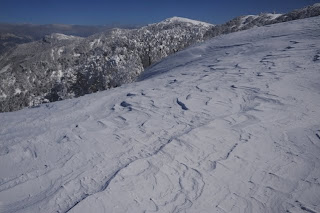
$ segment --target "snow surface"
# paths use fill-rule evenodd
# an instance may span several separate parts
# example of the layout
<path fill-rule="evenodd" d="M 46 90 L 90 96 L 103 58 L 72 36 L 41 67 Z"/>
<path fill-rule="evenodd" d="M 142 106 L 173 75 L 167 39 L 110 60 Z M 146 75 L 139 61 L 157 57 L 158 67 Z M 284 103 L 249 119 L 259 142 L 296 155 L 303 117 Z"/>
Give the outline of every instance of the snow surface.
<path fill-rule="evenodd" d="M 7 72 L 10 68 L 11 66 L 11 64 L 9 64 L 7 65 L 0 70 L 0 74 L 3 73 Z"/>
<path fill-rule="evenodd" d="M 79 98 L 42 105 L 36 108 L 0 114 L 0 212 L 64 212 L 77 213 L 86 212 L 282 212 L 320 212 L 320 82 L 320 17 L 257 28 L 218 37 L 203 44 L 190 48 L 164 60 L 147 70 L 138 82 Z"/>
<path fill-rule="evenodd" d="M 6 98 L 8 96 L 6 94 L 2 93 L 1 95 L 0 93 L 0 98 Z"/>
<path fill-rule="evenodd" d="M 20 94 L 22 92 L 20 88 L 16 88 L 15 90 L 15 94 Z"/>

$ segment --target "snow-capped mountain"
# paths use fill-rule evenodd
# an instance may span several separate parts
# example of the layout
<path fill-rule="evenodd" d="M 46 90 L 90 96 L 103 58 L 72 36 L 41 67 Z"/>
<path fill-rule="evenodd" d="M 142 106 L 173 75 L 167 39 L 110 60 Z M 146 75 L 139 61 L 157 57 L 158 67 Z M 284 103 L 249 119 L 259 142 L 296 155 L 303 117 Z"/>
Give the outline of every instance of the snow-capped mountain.
<path fill-rule="evenodd" d="M 211 27 L 215 25 L 204 22 L 199 21 L 186 18 L 180 17 L 171 17 L 173 18 L 169 18 L 163 21 L 162 23 L 169 23 L 167 24 L 174 23 L 185 23 L 191 25 L 196 25 L 200 26 Z"/>
<path fill-rule="evenodd" d="M 231 212 L 320 212 L 320 124 L 320 84 L 320 16 L 247 30 L 217 37 L 200 45 L 193 46 L 165 59 L 149 68 L 141 75 L 139 81 L 101 92 L 74 99 L 40 105 L 40 107 L 0 114 L 0 213 L 36 213 L 51 212 L 68 213 L 145 212 Z M 92 46 L 104 41 L 102 36 L 91 38 Z"/>
<path fill-rule="evenodd" d="M 50 102 L 84 95 L 90 93 L 107 89 L 112 87 L 116 87 L 124 83 L 132 82 L 145 68 L 167 56 L 198 42 L 203 41 L 203 36 L 207 30 L 212 25 L 176 17 L 159 23 L 153 24 L 135 30 L 117 29 L 85 38 L 67 36 L 60 34 L 53 34 L 40 41 L 19 45 L 15 50 L 4 55 L 0 60 L 1 73 L 0 86 L 0 111 L 10 111 L 19 109 L 25 106 L 30 106 L 45 102 Z"/>
<path fill-rule="evenodd" d="M 237 17 L 225 23 L 226 24 L 218 25 L 213 27 L 206 33 L 205 38 L 211 38 L 222 34 L 226 34 L 243 30 L 246 30 L 255 27 L 263 26 L 273 24 L 290 21 L 300 19 L 312 17 L 320 15 L 320 4 L 316 2 L 316 4 L 284 14 L 279 14 L 263 13 L 259 15 L 250 15 Z"/>
<path fill-rule="evenodd" d="M 123 84 L 132 82 L 148 67 L 164 58 L 185 48 L 216 36 L 260 26 L 319 15 L 320 9 L 319 3 L 284 15 L 272 14 L 265 14 L 257 16 L 243 16 L 232 20 L 223 25 L 214 25 L 185 18 L 175 17 L 137 29 L 130 30 L 126 29 L 116 29 L 106 32 L 93 35 L 87 38 L 82 38 L 74 36 L 68 36 L 61 34 L 53 34 L 45 37 L 39 41 L 23 44 L 5 54 L 0 55 L 0 112 L 17 110 L 27 106 L 33 106 L 43 103 L 72 98 L 122 85 Z"/>

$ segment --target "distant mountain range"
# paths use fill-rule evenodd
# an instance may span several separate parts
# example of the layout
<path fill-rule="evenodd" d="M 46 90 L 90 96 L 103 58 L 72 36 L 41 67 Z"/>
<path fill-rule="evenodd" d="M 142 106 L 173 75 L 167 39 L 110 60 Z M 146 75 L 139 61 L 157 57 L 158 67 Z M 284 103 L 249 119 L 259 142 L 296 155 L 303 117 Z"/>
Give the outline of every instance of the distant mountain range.
<path fill-rule="evenodd" d="M 89 26 L 75 25 L 53 24 L 42 25 L 30 24 L 16 24 L 0 23 L 0 55 L 19 44 L 30 42 L 42 39 L 44 36 L 49 35 L 55 33 L 59 33 L 67 35 L 71 35 L 83 37 L 87 37 L 91 35 L 109 30 L 116 27 L 120 27 L 116 25 L 98 26 Z M 125 25 L 120 28 L 132 29 L 138 26 Z"/>
<path fill-rule="evenodd" d="M 135 81 L 144 69 L 166 57 L 189 46 L 209 39 L 216 36 L 260 26 L 272 24 L 320 15 L 320 3 L 286 14 L 268 14 L 241 16 L 221 25 L 214 25 L 184 18 L 175 17 L 167 19 L 161 22 L 142 27 L 138 29 L 106 29 L 102 27 L 73 27 L 69 28 L 64 25 L 58 25 L 34 36 L 30 33 L 23 33 L 23 27 L 17 27 L 17 33 L 11 33 L 7 30 L 0 34 L 0 40 L 5 41 L 0 49 L 5 50 L 0 56 L 0 112 L 13 111 L 28 106 L 35 106 L 42 103 L 51 102 L 80 96 L 118 86 Z M 47 35 L 53 28 L 55 33 Z M 41 36 L 41 40 L 33 41 Z M 89 36 L 84 38 L 79 36 Z"/>

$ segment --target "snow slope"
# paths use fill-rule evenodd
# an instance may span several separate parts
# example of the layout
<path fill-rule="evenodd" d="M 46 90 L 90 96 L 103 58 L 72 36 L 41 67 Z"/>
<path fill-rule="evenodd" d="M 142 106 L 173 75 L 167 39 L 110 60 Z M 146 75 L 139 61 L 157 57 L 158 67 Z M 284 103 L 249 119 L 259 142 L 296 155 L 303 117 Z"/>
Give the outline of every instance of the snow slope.
<path fill-rule="evenodd" d="M 178 53 L 149 68 L 138 82 L 75 99 L 42 105 L 38 107 L 0 115 L 0 212 L 68 212 L 72 213 L 93 212 L 320 212 L 320 83 L 320 17 L 262 27 L 218 37 L 207 42 Z"/>

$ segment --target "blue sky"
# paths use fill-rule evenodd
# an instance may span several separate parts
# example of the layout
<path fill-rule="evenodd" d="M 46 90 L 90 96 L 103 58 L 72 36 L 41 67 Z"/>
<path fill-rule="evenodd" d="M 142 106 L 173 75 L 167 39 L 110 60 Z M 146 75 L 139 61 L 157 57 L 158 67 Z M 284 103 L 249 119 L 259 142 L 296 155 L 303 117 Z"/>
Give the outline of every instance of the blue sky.
<path fill-rule="evenodd" d="M 274 12 L 283 13 L 312 4 L 319 2 L 315 0 L 241 0 L 195 0 L 191 1 L 187 0 L 116 0 L 109 1 L 105 0 L 17 0 L 0 0 L 0 22 L 19 23 L 50 24 L 50 23 L 59 24 L 105 25 L 112 24 L 144 24 L 157 22 L 169 17 L 175 16 L 179 16 L 209 22 L 215 24 L 219 24 L 240 15 L 251 14 L 257 14 L 261 12 Z"/>

